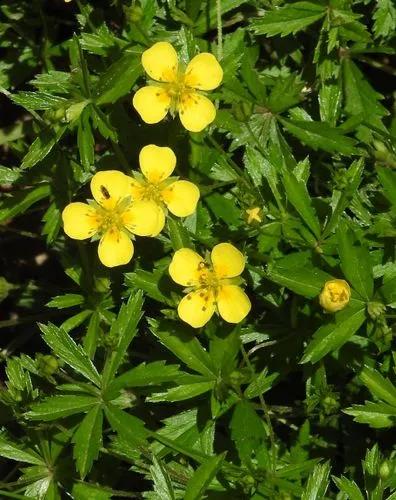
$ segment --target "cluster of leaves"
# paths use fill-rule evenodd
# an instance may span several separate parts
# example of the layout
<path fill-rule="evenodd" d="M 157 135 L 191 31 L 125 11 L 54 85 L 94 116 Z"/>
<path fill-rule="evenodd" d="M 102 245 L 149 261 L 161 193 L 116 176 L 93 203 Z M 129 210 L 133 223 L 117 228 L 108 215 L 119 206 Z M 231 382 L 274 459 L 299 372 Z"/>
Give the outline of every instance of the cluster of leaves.
<path fill-rule="evenodd" d="M 144 498 L 157 499 L 309 499 L 334 498 L 354 500 L 396 498 L 396 456 L 392 439 L 396 422 L 396 355 L 393 338 L 396 298 L 395 228 L 396 210 L 396 121 L 394 108 L 396 28 L 396 10 L 392 0 L 216 0 L 142 0 L 86 1 L 4 0 L 0 7 L 0 84 L 2 108 L 0 135 L 0 229 L 2 241 L 0 299 L 9 316 L 2 317 L 4 383 L 0 390 L 1 498 L 74 499 Z M 201 199 L 196 213 L 181 221 L 170 217 L 165 232 L 155 240 L 139 240 L 133 262 L 122 269 L 103 269 L 92 246 L 67 240 L 61 228 L 61 210 L 72 200 L 86 198 L 87 183 L 95 171 L 114 168 L 131 173 L 141 147 L 149 143 L 172 147 L 177 154 L 178 173 L 200 185 Z M 144 82 L 140 53 L 157 41 L 171 41 L 186 61 L 202 50 L 217 54 L 225 73 L 222 86 L 213 94 L 220 108 L 210 129 L 198 134 L 187 134 L 176 118 L 155 126 L 144 125 L 131 106 L 131 95 Z M 223 241 L 230 241 L 247 255 L 246 289 L 254 307 L 242 325 L 228 325 L 216 317 L 199 334 L 180 322 L 175 311 L 182 291 L 170 281 L 167 270 L 173 251 L 186 246 L 204 251 Z M 353 292 L 349 305 L 334 315 L 325 315 L 316 300 L 326 280 L 336 277 L 347 280 Z M 261 222 L 247 223 L 246 210 L 259 206 Z"/>

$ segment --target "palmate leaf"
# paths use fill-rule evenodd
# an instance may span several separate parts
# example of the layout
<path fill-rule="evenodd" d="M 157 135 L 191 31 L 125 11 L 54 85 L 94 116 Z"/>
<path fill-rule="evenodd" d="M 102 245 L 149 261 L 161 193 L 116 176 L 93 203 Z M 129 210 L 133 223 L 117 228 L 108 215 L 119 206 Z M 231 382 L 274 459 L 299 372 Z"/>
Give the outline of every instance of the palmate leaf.
<path fill-rule="evenodd" d="M 251 27 L 256 34 L 272 36 L 276 35 L 285 36 L 290 34 L 294 34 L 304 29 L 311 24 L 325 16 L 325 6 L 306 1 L 299 1 L 265 13 L 263 17 L 255 20 L 251 23 Z"/>
<path fill-rule="evenodd" d="M 344 413 L 354 417 L 354 421 L 360 423 L 367 424 L 376 429 L 395 427 L 396 423 L 396 407 L 381 402 L 381 403 L 366 402 L 364 405 L 354 405 L 344 410 Z"/>

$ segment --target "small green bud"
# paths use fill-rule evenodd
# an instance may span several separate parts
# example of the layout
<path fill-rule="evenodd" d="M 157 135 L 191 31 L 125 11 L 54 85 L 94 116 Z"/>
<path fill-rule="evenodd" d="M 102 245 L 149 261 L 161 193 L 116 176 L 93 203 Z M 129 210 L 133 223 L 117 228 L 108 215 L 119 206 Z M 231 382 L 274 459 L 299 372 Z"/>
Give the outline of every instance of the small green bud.
<path fill-rule="evenodd" d="M 379 475 L 382 480 L 387 480 L 391 473 L 391 468 L 389 462 L 386 460 L 384 460 L 380 466 L 379 471 Z"/>
<path fill-rule="evenodd" d="M 40 355 L 37 360 L 38 364 L 38 367 L 41 373 L 46 376 L 50 376 L 54 374 L 58 369 L 59 365 L 57 360 L 54 356 L 50 355 Z"/>
<path fill-rule="evenodd" d="M 380 317 L 385 311 L 387 307 L 383 304 L 379 302 L 369 302 L 367 306 L 367 311 L 368 313 L 372 319 L 376 319 Z"/>
<path fill-rule="evenodd" d="M 89 102 L 89 100 L 85 100 L 73 104 L 66 109 L 65 116 L 67 122 L 71 122 L 77 120 L 80 116 L 82 112 Z"/>
<path fill-rule="evenodd" d="M 144 13 L 143 9 L 139 6 L 137 4 L 129 9 L 129 19 L 131 23 L 135 23 L 139 22 L 142 18 Z"/>

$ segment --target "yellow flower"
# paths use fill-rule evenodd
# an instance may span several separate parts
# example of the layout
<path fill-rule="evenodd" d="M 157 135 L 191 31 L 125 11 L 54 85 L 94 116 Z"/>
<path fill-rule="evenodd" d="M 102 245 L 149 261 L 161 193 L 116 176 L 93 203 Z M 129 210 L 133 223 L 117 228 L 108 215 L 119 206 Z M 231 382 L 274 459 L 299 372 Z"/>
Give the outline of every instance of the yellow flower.
<path fill-rule="evenodd" d="M 178 59 L 178 55 L 172 45 L 167 42 L 158 42 L 142 53 L 142 64 L 147 74 L 155 82 L 138 90 L 133 97 L 133 104 L 145 123 L 154 124 L 162 120 L 170 110 L 173 117 L 178 111 L 181 122 L 186 129 L 193 132 L 198 132 L 214 121 L 216 114 L 216 109 L 212 102 L 198 91 L 208 91 L 217 88 L 221 83 L 223 76 L 223 70 L 215 57 L 209 53 L 201 53 L 194 57 L 189 63 L 185 69 Z"/>
<path fill-rule="evenodd" d="M 73 202 L 66 206 L 62 214 L 65 234 L 74 239 L 81 240 L 93 237 L 99 239 L 98 254 L 101 261 L 106 267 L 112 267 L 128 263 L 132 259 L 134 248 L 131 239 L 133 234 L 141 236 L 156 236 L 159 221 L 163 216 L 162 212 L 154 202 L 145 200 L 132 202 L 130 194 L 130 184 L 131 178 L 119 171 L 111 170 L 96 173 L 91 179 L 90 188 L 95 201 L 91 200 L 87 203 Z"/>
<path fill-rule="evenodd" d="M 200 195 L 198 187 L 191 182 L 183 180 L 175 180 L 170 177 L 176 165 L 176 157 L 172 149 L 165 147 L 161 147 L 151 144 L 142 148 L 139 155 L 139 162 L 142 174 L 136 173 L 134 178 L 130 178 L 130 194 L 133 200 L 150 200 L 158 205 L 161 210 L 162 216 L 159 220 L 156 230 L 157 234 L 163 229 L 165 221 L 166 209 L 178 217 L 185 217 L 195 212 Z"/>
<path fill-rule="evenodd" d="M 206 262 L 200 255 L 188 248 L 183 248 L 176 251 L 169 267 L 169 274 L 175 282 L 188 288 L 188 294 L 179 302 L 178 313 L 181 319 L 195 328 L 202 327 L 210 320 L 216 309 L 224 320 L 231 323 L 237 323 L 243 320 L 250 311 L 251 305 L 249 298 L 238 285 L 242 281 L 237 277 L 244 271 L 245 261 L 243 254 L 230 243 L 220 243 L 214 247 L 211 253 L 210 262 Z"/>
<path fill-rule="evenodd" d="M 339 311 L 345 307 L 348 303 L 350 299 L 351 293 L 350 287 L 348 283 L 344 280 L 340 279 L 335 279 L 326 282 L 320 294 L 319 299 L 320 304 L 324 310 L 331 313 Z"/>
<path fill-rule="evenodd" d="M 251 224 L 253 221 L 262 222 L 262 219 L 260 215 L 261 210 L 260 207 L 253 207 L 251 208 L 246 210 L 246 212 L 248 216 L 247 220 L 248 224 Z"/>

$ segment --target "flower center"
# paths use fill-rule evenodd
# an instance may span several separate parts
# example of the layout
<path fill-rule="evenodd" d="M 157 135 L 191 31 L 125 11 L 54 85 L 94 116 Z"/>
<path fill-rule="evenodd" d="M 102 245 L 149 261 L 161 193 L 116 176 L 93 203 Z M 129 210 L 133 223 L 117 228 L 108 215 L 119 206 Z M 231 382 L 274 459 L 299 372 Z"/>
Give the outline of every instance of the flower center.
<path fill-rule="evenodd" d="M 120 230 L 125 226 L 122 219 L 122 215 L 125 209 L 125 208 L 120 207 L 118 203 L 113 209 L 111 209 L 100 207 L 97 208 L 97 215 L 99 227 L 99 232 L 104 233 L 112 228 L 116 228 Z"/>
<path fill-rule="evenodd" d="M 160 184 L 156 184 L 148 182 L 142 184 L 141 199 L 146 200 L 150 200 L 155 202 L 160 205 L 163 201 L 162 191 L 163 189 Z"/>
<path fill-rule="evenodd" d="M 341 289 L 338 287 L 329 287 L 330 300 L 333 302 L 338 303 L 348 300 L 348 297 L 346 291 L 347 290 Z"/>
<path fill-rule="evenodd" d="M 183 71 L 179 71 L 175 79 L 168 83 L 162 85 L 168 95 L 171 99 L 171 112 L 175 112 L 180 109 L 183 113 L 183 108 L 196 102 L 196 90 L 185 83 L 186 77 L 185 73 Z"/>

